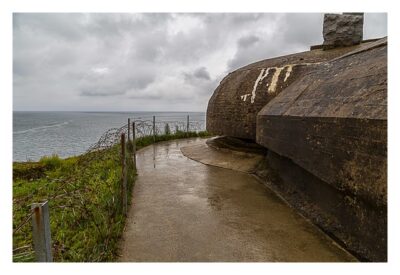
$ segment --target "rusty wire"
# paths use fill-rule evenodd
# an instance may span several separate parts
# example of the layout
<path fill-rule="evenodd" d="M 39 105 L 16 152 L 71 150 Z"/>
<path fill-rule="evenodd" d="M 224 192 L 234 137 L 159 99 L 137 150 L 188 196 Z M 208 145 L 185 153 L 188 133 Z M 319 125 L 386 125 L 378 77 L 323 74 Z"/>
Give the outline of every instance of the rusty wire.
<path fill-rule="evenodd" d="M 167 120 L 163 121 L 155 121 L 155 134 L 158 135 L 166 134 L 165 129 L 166 131 L 167 124 L 171 134 L 174 134 L 180 131 L 183 132 L 189 131 L 193 131 L 197 132 L 200 131 L 205 130 L 205 125 L 204 121 L 189 121 L 189 129 L 187 129 L 187 121 L 181 120 Z M 142 137 L 149 136 L 153 135 L 153 120 L 143 120 L 137 119 L 139 120 L 134 120 L 135 124 L 136 132 L 136 137 Z"/>
<path fill-rule="evenodd" d="M 68 172 L 68 174 L 63 174 L 61 178 L 53 179 L 41 186 L 34 194 L 31 193 L 14 201 L 14 207 L 17 207 L 18 211 L 25 207 L 24 202 L 31 203 L 35 195 L 40 192 L 46 194 L 45 190 L 49 184 L 53 185 L 52 192 L 47 194 L 46 199 L 53 203 L 53 211 L 60 211 L 60 215 L 70 212 L 74 217 L 76 212 L 93 219 L 98 229 L 95 219 L 94 214 L 88 207 L 86 203 L 86 191 L 94 190 L 79 181 L 82 174 L 89 174 L 91 170 L 89 169 L 94 161 L 110 160 L 120 165 L 121 159 L 119 155 L 103 153 L 103 150 L 110 149 L 121 142 L 121 134 L 124 133 L 127 137 L 128 125 L 126 124 L 119 128 L 114 128 L 107 131 L 103 134 L 97 142 L 90 146 L 88 150 L 78 158 L 79 170 L 80 174 L 74 173 L 74 170 Z M 32 241 L 27 227 L 34 213 L 32 209 L 24 217 L 18 218 L 22 221 L 15 227 L 14 225 L 13 236 L 21 234 L 29 245 L 23 245 L 13 249 L 13 257 L 15 261 L 33 260 L 30 256 L 34 253 Z M 106 215 L 114 216 L 121 211 L 118 207 L 113 207 Z M 58 251 L 61 244 L 53 243 L 53 250 Z M 115 205 L 118 205 L 118 194 L 115 194 L 115 200 Z M 108 186 L 110 190 L 114 190 L 112 186 Z M 17 242 L 14 246 L 21 244 Z"/>
<path fill-rule="evenodd" d="M 13 234 L 17 233 L 27 222 L 28 224 L 28 222 L 32 216 L 33 216 L 34 212 L 32 209 L 30 212 L 23 221 L 23 222 L 19 224 L 13 232 Z"/>
<path fill-rule="evenodd" d="M 75 208 L 78 207 L 88 216 L 92 216 L 90 210 L 86 208 L 84 195 L 83 197 L 81 193 L 87 191 L 88 187 L 77 184 L 79 180 L 79 175 L 72 173 L 62 178 L 56 179 L 52 179 L 51 183 L 59 185 L 58 191 L 59 191 L 46 198 L 50 201 L 55 201 L 61 198 L 67 199 L 67 202 L 62 205 L 54 205 L 54 209 L 60 209 L 64 211 L 68 210 L 73 212 L 75 217 Z M 109 154 L 102 154 L 102 150 L 109 149 L 121 142 L 121 134 L 124 133 L 127 141 L 128 135 L 128 128 L 132 132 L 131 125 L 126 124 L 119 128 L 112 128 L 108 130 L 100 137 L 98 141 L 90 146 L 86 152 L 79 157 L 79 164 L 81 173 L 89 173 L 89 167 L 94 160 L 111 160 L 117 162 L 121 162 L 120 157 L 110 157 Z M 184 118 L 181 120 L 155 121 L 155 133 L 153 133 L 153 120 L 139 120 L 141 119 L 132 120 L 135 124 L 135 129 L 136 137 L 140 138 L 148 136 L 166 134 L 167 128 L 171 134 L 179 132 L 194 131 L 199 131 L 204 130 L 205 126 L 204 121 L 189 121 L 189 129 L 187 129 L 187 122 Z M 13 235 L 19 232 L 27 224 L 33 215 L 33 211 L 31 209 L 20 224 L 13 231 Z M 15 248 L 13 252 L 14 258 L 23 257 L 33 252 L 25 252 L 14 254 L 21 248 Z M 32 199 L 32 194 L 30 194 L 18 201 L 21 202 Z M 72 185 L 72 191 L 67 192 L 63 185 Z M 112 199 L 114 204 L 118 198 L 117 193 Z M 23 247 L 32 249 L 32 245 L 28 245 Z M 121 211 L 116 208 L 111 211 Z M 76 204 L 76 198 L 79 202 L 79 205 Z M 109 213 L 109 215 L 115 215 L 115 213 Z"/>

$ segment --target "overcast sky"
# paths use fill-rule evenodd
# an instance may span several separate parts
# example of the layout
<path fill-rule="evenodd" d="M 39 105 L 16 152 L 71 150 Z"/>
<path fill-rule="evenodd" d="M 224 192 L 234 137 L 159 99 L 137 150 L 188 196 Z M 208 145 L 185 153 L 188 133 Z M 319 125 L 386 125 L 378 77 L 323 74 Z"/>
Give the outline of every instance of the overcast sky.
<path fill-rule="evenodd" d="M 322 43 L 322 28 L 323 14 L 279 14 L 273 13 L 253 14 L 58 14 L 29 14 L 13 14 L 13 106 L 15 110 L 155 111 L 205 111 L 210 97 L 221 80 L 227 73 L 252 62 L 272 57 L 308 50 L 309 46 Z M 366 14 L 364 24 L 364 39 L 387 36 L 386 14 Z"/>

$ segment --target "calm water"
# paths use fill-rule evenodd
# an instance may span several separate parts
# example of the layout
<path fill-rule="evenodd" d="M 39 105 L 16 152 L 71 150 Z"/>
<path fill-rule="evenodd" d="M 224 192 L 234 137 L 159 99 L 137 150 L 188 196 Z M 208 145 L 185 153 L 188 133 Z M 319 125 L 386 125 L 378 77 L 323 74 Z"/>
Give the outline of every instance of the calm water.
<path fill-rule="evenodd" d="M 132 118 L 146 120 L 151 120 L 154 114 L 157 121 L 185 121 L 188 114 L 191 121 L 198 121 L 203 123 L 205 120 L 205 113 L 162 112 L 155 113 L 145 112 L 127 113 L 105 112 L 13 112 L 13 160 L 18 161 L 37 160 L 42 156 L 46 155 L 57 154 L 61 157 L 66 157 L 80 154 L 86 151 L 90 145 L 96 142 L 104 132 L 111 128 L 118 128 L 126 124 L 128 118 Z"/>

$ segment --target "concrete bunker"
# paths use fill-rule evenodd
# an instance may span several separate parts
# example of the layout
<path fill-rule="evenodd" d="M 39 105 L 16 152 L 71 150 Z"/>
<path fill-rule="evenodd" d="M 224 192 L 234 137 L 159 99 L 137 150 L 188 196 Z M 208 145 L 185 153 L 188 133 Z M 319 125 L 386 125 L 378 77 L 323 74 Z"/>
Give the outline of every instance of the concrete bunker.
<path fill-rule="evenodd" d="M 260 61 L 246 66 L 228 74 L 221 82 L 210 99 L 207 111 L 207 130 L 215 134 L 253 141 L 266 148 L 268 152 L 255 173 L 269 186 L 282 195 L 285 199 L 313 222 L 361 259 L 372 261 L 387 261 L 387 38 L 362 41 L 363 15 L 358 13 L 346 13 L 339 15 L 325 14 L 323 34 L 325 40 L 322 45 L 312 46 L 310 51 Z"/>

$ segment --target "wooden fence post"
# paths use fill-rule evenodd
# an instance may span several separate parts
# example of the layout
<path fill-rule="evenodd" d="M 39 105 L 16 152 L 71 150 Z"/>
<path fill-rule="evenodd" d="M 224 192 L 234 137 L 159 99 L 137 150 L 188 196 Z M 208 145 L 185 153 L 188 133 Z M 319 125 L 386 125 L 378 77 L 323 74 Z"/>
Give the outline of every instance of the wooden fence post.
<path fill-rule="evenodd" d="M 129 144 L 130 138 L 130 118 L 128 118 L 128 140 L 127 140 Z"/>
<path fill-rule="evenodd" d="M 189 115 L 187 115 L 187 136 L 189 136 Z"/>
<path fill-rule="evenodd" d="M 156 139 L 155 138 L 156 134 L 155 130 L 156 132 L 155 123 L 155 116 L 153 116 L 153 139 L 154 143 Z"/>
<path fill-rule="evenodd" d="M 121 136 L 121 151 L 122 171 L 122 194 L 123 214 L 126 215 L 127 215 L 127 180 L 126 161 L 126 148 L 125 137 L 125 133 L 122 133 Z"/>
<path fill-rule="evenodd" d="M 42 203 L 35 203 L 30 206 L 33 212 L 32 219 L 33 230 L 32 233 L 33 240 L 35 253 L 35 257 L 37 262 L 52 262 L 53 260 L 51 248 L 51 237 L 49 215 L 49 211 L 48 202 L 46 201 Z"/>
<path fill-rule="evenodd" d="M 133 120 L 132 125 L 132 132 L 133 148 L 133 162 L 135 170 L 136 170 L 136 135 L 135 131 L 136 127 L 135 128 L 135 123 Z"/>

